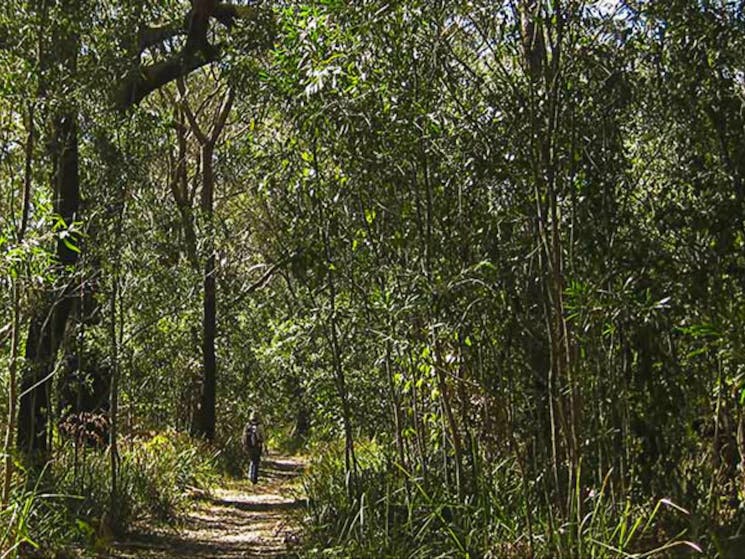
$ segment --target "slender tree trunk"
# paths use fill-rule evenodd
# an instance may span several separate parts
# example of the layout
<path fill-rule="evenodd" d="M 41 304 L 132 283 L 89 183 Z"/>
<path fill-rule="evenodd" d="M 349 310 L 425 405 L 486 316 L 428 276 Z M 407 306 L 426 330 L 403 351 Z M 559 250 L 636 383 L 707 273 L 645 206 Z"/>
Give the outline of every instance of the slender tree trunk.
<path fill-rule="evenodd" d="M 115 516 L 117 509 L 118 481 L 118 445 L 117 434 L 118 424 L 118 382 L 119 378 L 118 345 L 116 322 L 116 313 L 118 293 L 118 263 L 116 261 L 112 279 L 112 290 L 110 300 L 110 327 L 111 375 L 110 400 L 110 419 L 109 442 L 111 484 L 111 513 Z"/>
<path fill-rule="evenodd" d="M 8 411 L 4 445 L 5 458 L 4 463 L 4 475 L 0 508 L 5 508 L 9 502 L 13 471 L 12 447 L 13 443 L 16 419 L 18 394 L 17 387 L 17 380 L 20 335 L 21 321 L 21 275 L 17 272 L 12 280 L 12 309 L 11 344 L 8 385 Z M 30 103 L 28 114 L 28 134 L 25 149 L 24 184 L 22 208 L 21 225 L 16 237 L 17 243 L 22 244 L 25 237 L 29 216 L 32 181 L 31 180 L 35 129 L 34 118 L 34 106 Z"/>
<path fill-rule="evenodd" d="M 335 289 L 333 286 L 333 280 L 330 280 L 332 293 L 330 297 L 332 307 L 329 328 L 332 353 L 332 358 L 338 390 L 342 405 L 342 418 L 345 437 L 345 472 L 352 475 L 352 479 L 356 481 L 357 477 L 357 464 L 354 447 L 353 426 L 351 408 L 349 401 L 347 386 L 342 362 L 337 330 L 336 317 Z"/>
<path fill-rule="evenodd" d="M 209 133 L 203 132 L 184 98 L 182 109 L 201 147 L 200 156 L 202 183 L 201 200 L 201 208 L 206 224 L 206 235 L 205 246 L 206 258 L 203 277 L 203 290 L 202 353 L 203 361 L 202 382 L 198 408 L 194 420 L 193 433 L 210 441 L 214 441 L 216 422 L 216 390 L 217 368 L 215 346 L 216 328 L 216 260 L 214 252 L 214 190 L 215 186 L 214 161 L 215 146 L 224 128 L 234 100 L 234 92 L 229 87 L 225 92 L 222 103 L 216 112 Z M 186 89 L 182 79 L 177 82 L 182 99 L 186 94 Z M 178 154 L 184 156 L 183 145 Z"/>
<path fill-rule="evenodd" d="M 406 453 L 403 431 L 403 413 L 401 407 L 401 400 L 398 389 L 394 380 L 392 352 L 392 342 L 388 339 L 385 343 L 385 359 L 384 363 L 394 422 L 395 436 L 400 465 L 405 469 L 407 468 Z M 383 269 L 385 262 L 371 224 L 365 214 L 365 205 L 358 191 L 357 197 L 359 213 L 363 218 L 361 224 L 367 232 L 367 237 L 375 257 L 379 264 L 379 270 Z M 387 285 L 385 273 L 378 273 L 376 279 L 380 293 L 387 293 Z M 387 322 L 387 327 L 392 340 L 395 336 L 395 327 L 393 319 L 389 316 Z M 364 299 L 365 307 L 368 313 L 369 321 L 373 318 L 368 299 Z"/>
<path fill-rule="evenodd" d="M 352 490 L 357 478 L 357 464 L 354 446 L 353 425 L 352 415 L 338 334 L 337 289 L 334 273 L 335 268 L 330 229 L 332 220 L 325 214 L 323 202 L 316 196 L 312 196 L 317 206 L 319 229 L 323 242 L 330 309 L 327 325 L 327 339 L 330 347 L 335 381 L 341 404 L 342 419 L 345 438 L 345 473 L 352 478 L 353 483 L 348 485 L 348 497 L 352 498 Z M 313 163 L 319 187 L 323 186 L 323 179 L 314 134 L 313 153 Z"/>
<path fill-rule="evenodd" d="M 119 499 L 118 495 L 119 489 L 118 484 L 119 468 L 118 435 L 119 378 L 120 374 L 119 354 L 121 331 L 117 332 L 117 304 L 121 305 L 120 279 L 121 263 L 121 233 L 125 209 L 125 192 L 122 184 L 118 193 L 116 220 L 114 226 L 114 256 L 111 273 L 110 322 L 109 326 L 111 361 L 111 378 L 109 403 L 110 415 L 109 444 L 111 484 L 110 507 L 110 522 L 115 526 L 117 521 Z"/>
<path fill-rule="evenodd" d="M 327 267 L 330 309 L 330 314 L 328 322 L 329 339 L 332 355 L 332 361 L 338 393 L 341 401 L 342 411 L 342 418 L 345 437 L 345 471 L 347 475 L 351 475 L 354 481 L 357 477 L 357 465 L 354 447 L 353 426 L 351 408 L 350 404 L 338 335 L 337 312 L 337 291 L 333 269 L 333 257 L 328 228 L 329 224 L 324 216 L 322 202 L 318 200 L 319 214 L 319 220 L 321 224 Z M 314 148 L 314 159 L 317 175 L 320 179 L 317 157 Z"/>
<path fill-rule="evenodd" d="M 562 494 L 569 498 L 573 492 L 573 475 L 578 471 L 579 457 L 578 429 L 579 413 L 579 400 L 572 371 L 569 327 L 565 318 L 564 289 L 563 237 L 559 203 L 559 191 L 561 183 L 556 154 L 561 110 L 560 87 L 560 70 L 565 12 L 559 1 L 544 12 L 541 0 L 522 0 L 520 4 L 520 17 L 525 69 L 530 81 L 530 134 L 532 141 L 534 191 L 537 223 L 537 237 L 541 249 L 539 255 L 543 288 L 543 304 L 546 328 L 550 344 L 550 365 L 547 372 L 547 386 L 553 475 L 557 502 L 561 506 L 565 505 Z M 560 482 L 559 464 L 566 457 L 568 487 L 563 488 Z M 543 17 L 547 11 L 554 14 L 550 19 Z"/>
<path fill-rule="evenodd" d="M 19 349 L 19 332 L 21 324 L 20 317 L 20 295 L 19 278 L 15 277 L 12 284 L 12 311 L 11 344 L 8 386 L 8 414 L 4 445 L 5 458 L 4 463 L 4 475 L 2 493 L 2 499 L 0 509 L 5 508 L 9 502 L 13 470 L 12 451 L 11 447 L 14 435 L 17 393 L 17 368 Z"/>
<path fill-rule="evenodd" d="M 452 398 L 449 385 L 447 381 L 445 369 L 446 363 L 440 347 L 440 342 L 435 338 L 432 343 L 435 349 L 435 359 L 434 363 L 439 392 L 443 409 L 451 437 L 454 455 L 456 478 L 456 486 L 459 499 L 462 499 L 464 495 L 463 488 L 463 446 L 461 436 L 454 413 L 452 409 Z"/>
<path fill-rule="evenodd" d="M 386 340 L 385 363 L 386 376 L 388 383 L 394 420 L 395 438 L 401 467 L 406 469 L 407 465 L 403 433 L 401 403 L 397 388 L 394 381 L 392 359 L 391 342 Z M 393 333 L 392 326 L 390 332 Z"/>
<path fill-rule="evenodd" d="M 210 441 L 214 440 L 216 416 L 215 410 L 216 404 L 216 374 L 217 370 L 215 349 L 216 327 L 216 291 L 213 220 L 214 176 L 213 166 L 214 146 L 213 142 L 206 142 L 201 148 L 202 178 L 202 210 L 207 222 L 207 236 L 206 245 L 207 257 L 204 268 L 203 283 L 203 335 L 202 339 L 203 373 L 199 410 L 196 419 L 195 433 L 200 436 Z"/>

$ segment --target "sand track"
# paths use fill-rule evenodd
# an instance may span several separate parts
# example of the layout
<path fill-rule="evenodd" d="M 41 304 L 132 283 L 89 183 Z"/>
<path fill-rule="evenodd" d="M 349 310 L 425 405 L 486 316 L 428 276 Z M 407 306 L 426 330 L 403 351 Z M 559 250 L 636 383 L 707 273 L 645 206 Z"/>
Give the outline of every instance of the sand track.
<path fill-rule="evenodd" d="M 185 517 L 182 528 L 177 530 L 141 530 L 113 546 L 109 557 L 119 559 L 141 558 L 146 559 L 195 559 L 280 558 L 287 557 L 290 549 L 297 540 L 297 529 L 293 512 L 305 506 L 295 486 L 304 464 L 299 458 L 272 456 L 262 461 L 261 476 L 258 484 L 254 486 L 248 480 L 230 481 L 213 490 L 209 496 L 197 499 L 193 507 Z"/>

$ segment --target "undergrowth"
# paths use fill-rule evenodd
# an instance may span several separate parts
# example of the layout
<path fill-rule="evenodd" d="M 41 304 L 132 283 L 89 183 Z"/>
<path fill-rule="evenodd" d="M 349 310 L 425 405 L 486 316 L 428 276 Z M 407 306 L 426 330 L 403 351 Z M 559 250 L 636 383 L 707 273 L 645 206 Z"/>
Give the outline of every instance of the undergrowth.
<path fill-rule="evenodd" d="M 310 558 L 448 558 L 519 559 L 531 557 L 595 559 L 700 556 L 698 545 L 685 540 L 685 530 L 674 531 L 674 527 L 684 525 L 689 513 L 668 499 L 636 500 L 618 493 L 610 482 L 610 474 L 595 488 L 576 486 L 565 509 L 561 510 L 542 495 L 540 482 L 525 484 L 516 465 L 510 458 L 497 463 L 478 486 L 459 496 L 450 481 L 433 473 L 414 473 L 388 459 L 382 448 L 373 441 L 357 446 L 358 467 L 356 476 L 345 473 L 343 448 L 333 447 L 317 453 L 304 478 L 309 505 L 309 519 L 304 556 Z"/>
<path fill-rule="evenodd" d="M 111 456 L 107 450 L 77 446 L 67 441 L 55 454 L 56 458 L 37 473 L 22 471 L 12 495 L 11 505 L 0 513 L 0 536 L 0 558 L 16 558 L 23 549 L 37 548 L 41 551 L 72 545 L 84 545 L 99 550 L 104 549 L 115 535 L 122 533 L 137 520 L 146 520 L 151 523 L 176 524 L 185 508 L 192 490 L 209 488 L 215 476 L 216 452 L 203 443 L 175 431 L 166 431 L 141 437 L 123 438 L 119 446 L 119 461 L 116 496 L 111 493 Z"/>

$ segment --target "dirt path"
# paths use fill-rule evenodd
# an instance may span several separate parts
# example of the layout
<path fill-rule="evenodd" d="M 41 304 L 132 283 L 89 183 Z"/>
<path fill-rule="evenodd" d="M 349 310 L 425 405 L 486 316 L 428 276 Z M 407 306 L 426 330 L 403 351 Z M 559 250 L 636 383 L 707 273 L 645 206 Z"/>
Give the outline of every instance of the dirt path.
<path fill-rule="evenodd" d="M 179 531 L 158 531 L 154 533 L 138 534 L 115 546 L 110 557 L 119 559 L 144 558 L 150 559 L 271 558 L 277 559 L 287 557 L 290 549 L 297 539 L 296 527 L 293 523 L 292 511 L 300 509 L 304 502 L 298 495 L 297 480 L 303 468 L 303 462 L 296 458 L 271 456 L 263 460 L 258 484 L 254 486 L 248 480 L 234 481 L 212 492 L 210 496 L 197 501 Z"/>

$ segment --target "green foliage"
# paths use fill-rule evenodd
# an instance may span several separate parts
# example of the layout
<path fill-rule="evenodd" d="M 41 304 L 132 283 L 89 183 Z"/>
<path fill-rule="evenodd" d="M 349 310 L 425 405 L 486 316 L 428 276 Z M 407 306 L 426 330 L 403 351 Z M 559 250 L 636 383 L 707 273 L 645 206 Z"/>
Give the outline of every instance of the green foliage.
<path fill-rule="evenodd" d="M 442 557 L 587 557 L 602 559 L 617 557 L 674 557 L 684 549 L 701 552 L 697 545 L 681 538 L 682 534 L 666 534 L 663 527 L 691 514 L 665 498 L 655 502 L 633 503 L 628 496 L 618 495 L 612 486 L 612 472 L 606 475 L 601 487 L 577 487 L 571 499 L 569 517 L 557 525 L 561 513 L 531 506 L 540 496 L 526 489 L 516 462 L 508 459 L 494 465 L 477 495 L 464 502 L 460 501 L 447 481 L 413 475 L 386 457 L 383 449 L 373 441 L 358 446 L 358 470 L 355 484 L 345 472 L 342 448 L 321 447 L 303 479 L 309 502 L 309 516 L 312 522 L 302 557 L 374 557 L 407 558 Z"/>
<path fill-rule="evenodd" d="M 126 499 L 131 499 L 131 503 L 127 508 L 131 509 L 133 515 L 149 514 L 159 520 L 176 520 L 185 505 L 190 491 L 194 489 L 207 489 L 215 477 L 215 465 L 216 452 L 203 443 L 197 443 L 184 434 L 171 431 L 157 434 L 150 438 L 142 441 L 132 440 L 125 442 L 121 466 L 122 477 L 120 494 Z"/>
<path fill-rule="evenodd" d="M 155 92 L 123 118 L 110 109 L 111 94 L 142 64 L 166 62 L 184 43 L 181 35 L 140 51 L 135 44 L 145 26 L 183 21 L 185 2 L 13 2 L 4 3 L 0 18 L 0 385 L 7 390 L 5 334 L 13 317 L 28 331 L 62 301 L 72 306 L 58 354 L 42 365 L 56 372 L 50 394 L 63 387 L 67 357 L 86 357 L 85 373 L 119 371 L 121 452 L 119 502 L 123 517 L 177 517 L 187 486 L 201 484 L 213 465 L 238 476 L 245 463 L 237 440 L 251 408 L 259 410 L 273 444 L 286 449 L 325 443 L 307 479 L 312 554 L 338 556 L 612 556 L 682 553 L 686 537 L 713 556 L 743 530 L 745 447 L 745 250 L 744 33 L 742 2 L 546 2 L 311 1 L 285 4 L 230 27 L 213 22 L 210 38 L 220 45 L 221 60 Z M 52 449 L 54 492 L 86 498 L 40 499 L 18 493 L 13 510 L 45 510 L 53 502 L 78 515 L 80 538 L 96 538 L 109 501 L 106 454 L 65 443 Z M 204 264 L 215 255 L 217 282 L 217 459 L 176 433 L 192 429 L 204 369 L 201 325 Z M 80 128 L 76 141 L 83 202 L 73 224 L 56 221 L 55 117 L 73 109 Z M 235 93 L 234 106 L 215 148 L 214 212 L 203 211 L 199 135 L 184 109 L 203 127 L 228 84 Z M 23 242 L 17 242 L 25 181 L 31 185 L 30 223 Z M 73 270 L 60 270 L 50 256 L 58 244 L 80 255 Z M 20 311 L 11 316 L 10 286 L 21 286 Z"/>
<path fill-rule="evenodd" d="M 175 431 L 165 431 L 142 437 L 127 438 L 120 443 L 118 491 L 115 497 L 116 514 L 111 515 L 110 455 L 97 449 L 77 448 L 69 442 L 53 466 L 54 485 L 63 493 L 73 496 L 69 509 L 75 518 L 98 527 L 102 521 L 117 522 L 109 528 L 120 533 L 136 519 L 149 518 L 157 522 L 175 523 L 188 503 L 190 492 L 196 489 L 208 489 L 216 474 L 215 466 L 216 452 L 205 445 Z"/>
<path fill-rule="evenodd" d="M 103 550 L 111 543 L 113 536 L 125 533 L 136 520 L 175 525 L 189 503 L 190 495 L 196 490 L 207 491 L 216 478 L 216 451 L 182 434 L 170 431 L 139 438 L 129 438 L 120 445 L 118 492 L 112 501 L 110 467 L 111 455 L 99 449 L 82 447 L 76 449 L 72 443 L 65 444 L 52 464 L 36 475 L 21 470 L 19 477 L 27 481 L 14 489 L 10 505 L 0 513 L 4 528 L 0 536 L 0 549 L 5 557 L 14 557 L 24 549 L 36 548 L 46 551 L 77 545 Z"/>
<path fill-rule="evenodd" d="M 0 522 L 4 527 L 0 533 L 0 553 L 3 558 L 14 559 L 30 549 L 40 547 L 41 542 L 63 539 L 65 535 L 63 518 L 64 514 L 60 495 L 45 493 L 41 485 L 44 473 L 39 477 L 27 476 L 26 483 L 20 486 L 12 493 L 9 506 L 0 511 Z M 15 466 L 25 475 L 20 463 Z"/>

